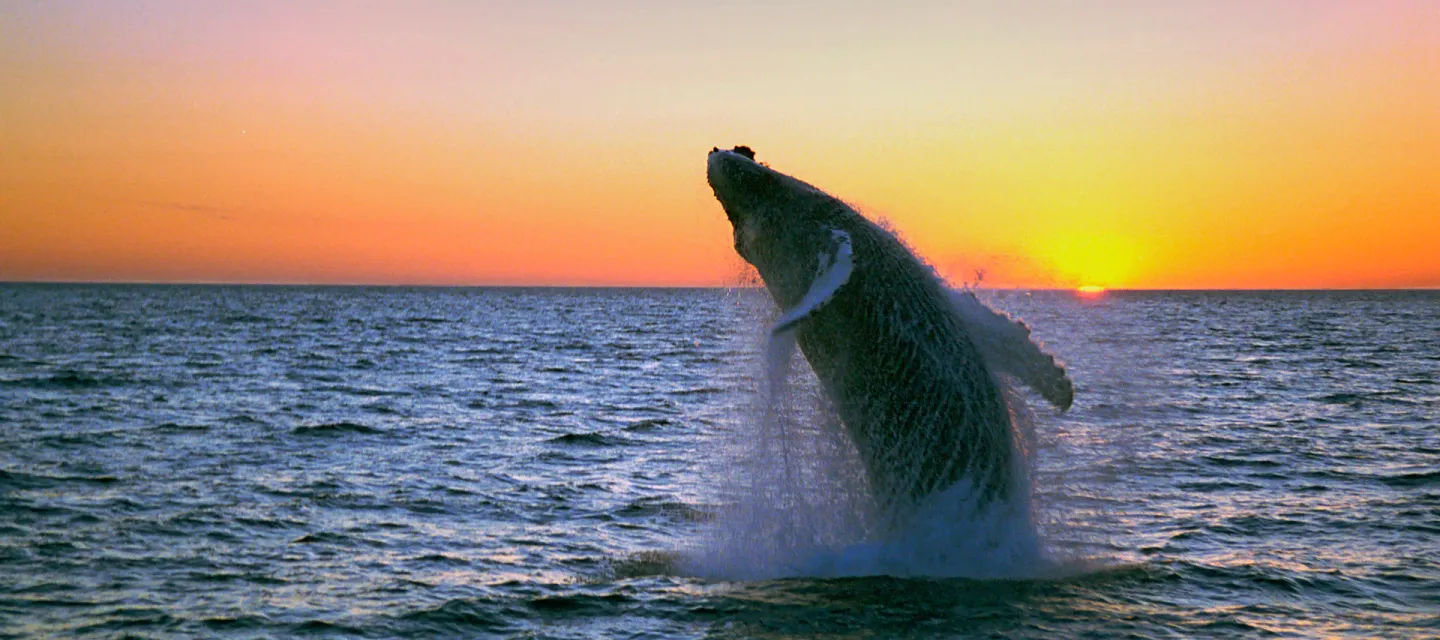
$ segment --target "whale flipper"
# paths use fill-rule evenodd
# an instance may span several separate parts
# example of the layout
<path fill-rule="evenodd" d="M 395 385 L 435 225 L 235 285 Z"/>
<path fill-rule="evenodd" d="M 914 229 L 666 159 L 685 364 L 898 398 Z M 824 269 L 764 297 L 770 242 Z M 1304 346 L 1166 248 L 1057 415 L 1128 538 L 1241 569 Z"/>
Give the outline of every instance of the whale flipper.
<path fill-rule="evenodd" d="M 816 277 L 800 302 L 782 316 L 771 329 L 772 335 L 790 330 L 803 319 L 816 311 L 832 298 L 837 291 L 848 282 L 853 268 L 853 250 L 849 234 L 840 230 L 831 230 L 831 237 L 835 244 L 832 254 L 820 254 Z"/>
<path fill-rule="evenodd" d="M 1031 339 L 1030 330 L 1025 324 L 988 307 L 968 291 L 953 291 L 951 297 L 955 307 L 959 312 L 984 359 L 996 371 L 1014 376 L 1038 393 L 1063 413 L 1073 403 L 1074 387 L 1063 366 Z"/>

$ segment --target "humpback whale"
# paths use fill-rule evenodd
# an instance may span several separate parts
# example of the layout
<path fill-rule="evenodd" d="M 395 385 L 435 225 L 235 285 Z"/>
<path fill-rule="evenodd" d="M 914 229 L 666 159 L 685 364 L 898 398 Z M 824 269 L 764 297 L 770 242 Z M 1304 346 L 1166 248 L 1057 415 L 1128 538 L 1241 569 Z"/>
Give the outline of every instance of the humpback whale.
<path fill-rule="evenodd" d="M 1025 474 L 1010 403 L 1000 377 L 1006 374 L 1029 385 L 1062 410 L 1070 405 L 1074 390 L 1062 367 L 1030 340 L 1028 327 L 991 310 L 969 293 L 954 292 L 896 237 L 826 192 L 755 161 L 753 150 L 742 146 L 730 150 L 712 149 L 707 159 L 707 179 L 732 226 L 735 251 L 755 268 L 782 314 L 771 329 L 773 336 L 794 337 L 859 454 L 873 495 L 882 512 L 899 518 L 927 497 L 965 481 L 979 504 L 1011 500 L 1023 487 L 1016 476 Z"/>

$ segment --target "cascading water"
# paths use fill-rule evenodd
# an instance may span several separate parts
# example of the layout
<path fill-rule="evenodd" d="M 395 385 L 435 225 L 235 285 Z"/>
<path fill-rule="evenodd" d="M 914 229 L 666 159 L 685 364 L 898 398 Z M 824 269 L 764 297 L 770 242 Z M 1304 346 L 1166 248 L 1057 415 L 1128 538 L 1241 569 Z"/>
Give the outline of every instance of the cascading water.
<path fill-rule="evenodd" d="M 816 573 L 807 566 L 820 551 L 856 545 L 869 537 L 871 507 L 868 487 L 853 444 L 849 442 L 819 387 L 804 378 L 808 371 L 803 358 L 795 358 L 794 333 L 782 332 L 765 341 L 764 369 L 752 378 L 758 382 L 753 403 L 737 411 L 717 460 L 716 476 L 724 506 L 686 562 L 688 572 L 721 579 L 755 580 Z M 760 319 L 773 320 L 761 308 L 759 296 L 739 296 L 739 302 L 758 327 Z"/>

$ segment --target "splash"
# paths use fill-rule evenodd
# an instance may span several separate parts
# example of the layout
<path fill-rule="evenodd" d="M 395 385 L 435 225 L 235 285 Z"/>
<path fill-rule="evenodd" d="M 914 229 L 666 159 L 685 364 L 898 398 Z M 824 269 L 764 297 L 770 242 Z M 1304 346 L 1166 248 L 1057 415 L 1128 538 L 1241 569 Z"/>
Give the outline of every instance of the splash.
<path fill-rule="evenodd" d="M 686 573 L 713 579 L 733 580 L 880 575 L 911 577 L 1026 578 L 1053 576 L 1065 571 L 1065 562 L 1046 544 L 1036 520 L 1029 473 L 1033 420 L 1020 395 L 1002 378 L 1014 453 L 996 464 L 1008 464 L 1016 486 L 1006 499 L 996 500 L 981 487 L 964 480 L 906 505 L 903 514 L 883 507 L 869 483 L 859 453 L 804 358 L 795 358 L 795 332 L 772 326 L 760 300 L 748 305 L 758 335 L 767 324 L 778 329 L 764 333 L 764 362 L 755 403 L 738 414 L 720 464 L 724 506 L 682 564 Z"/>

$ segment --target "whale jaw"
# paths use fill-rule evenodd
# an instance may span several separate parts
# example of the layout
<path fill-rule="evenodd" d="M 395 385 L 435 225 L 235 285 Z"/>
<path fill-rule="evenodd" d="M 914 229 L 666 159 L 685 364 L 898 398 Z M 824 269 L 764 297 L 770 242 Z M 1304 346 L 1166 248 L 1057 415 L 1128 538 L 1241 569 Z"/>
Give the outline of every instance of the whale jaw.
<path fill-rule="evenodd" d="M 712 149 L 707 160 L 707 180 L 732 226 L 736 253 L 757 269 L 776 303 L 787 309 L 796 305 L 811 288 L 816 276 L 825 269 L 837 248 L 833 231 L 839 229 L 843 217 L 856 215 L 844 203 L 810 185 L 756 162 L 747 146 L 731 150 Z"/>
<path fill-rule="evenodd" d="M 734 151 L 717 149 L 711 151 L 707 159 L 707 181 L 724 209 L 727 216 L 733 224 L 745 216 L 744 211 L 755 203 L 758 183 L 762 180 L 762 172 L 756 169 L 762 168 L 752 159 Z"/>

